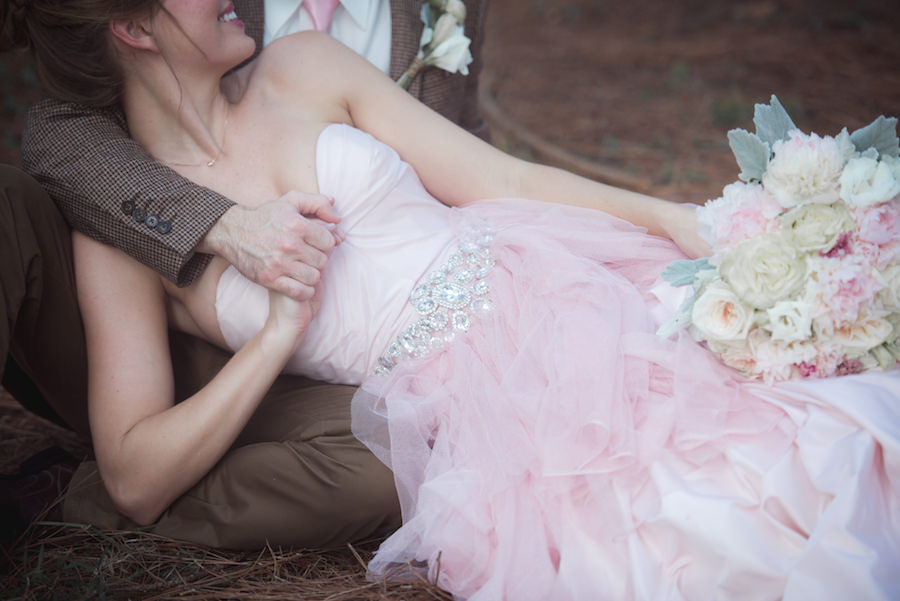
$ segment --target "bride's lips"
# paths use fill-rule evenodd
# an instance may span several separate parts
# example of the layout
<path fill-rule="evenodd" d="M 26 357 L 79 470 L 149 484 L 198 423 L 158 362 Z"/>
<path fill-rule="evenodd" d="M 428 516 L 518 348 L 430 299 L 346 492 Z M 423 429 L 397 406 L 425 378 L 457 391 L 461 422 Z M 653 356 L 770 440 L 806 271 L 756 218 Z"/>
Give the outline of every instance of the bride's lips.
<path fill-rule="evenodd" d="M 239 25 L 243 27 L 244 25 L 242 21 L 236 15 L 233 3 L 229 3 L 225 9 L 218 15 L 218 21 L 224 23 L 233 23 Z"/>

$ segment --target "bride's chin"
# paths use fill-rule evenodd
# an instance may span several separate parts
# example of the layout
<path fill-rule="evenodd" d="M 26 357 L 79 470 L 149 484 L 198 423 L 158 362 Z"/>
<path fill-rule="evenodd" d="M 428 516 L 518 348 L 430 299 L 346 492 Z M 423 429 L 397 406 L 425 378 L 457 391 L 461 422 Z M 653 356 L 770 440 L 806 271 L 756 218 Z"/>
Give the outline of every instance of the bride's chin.
<path fill-rule="evenodd" d="M 235 65 L 236 66 L 242 63 L 253 56 L 256 50 L 256 42 L 251 38 L 245 34 L 244 38 L 242 41 L 242 50 L 239 54 L 239 59 Z"/>

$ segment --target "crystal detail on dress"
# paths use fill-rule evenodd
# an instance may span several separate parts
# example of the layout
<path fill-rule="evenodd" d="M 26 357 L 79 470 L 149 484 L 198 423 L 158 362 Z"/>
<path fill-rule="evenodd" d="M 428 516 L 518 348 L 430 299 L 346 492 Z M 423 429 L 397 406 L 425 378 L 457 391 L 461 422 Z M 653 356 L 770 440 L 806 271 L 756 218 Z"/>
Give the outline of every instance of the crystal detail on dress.
<path fill-rule="evenodd" d="M 457 249 L 436 269 L 426 274 L 410 294 L 409 301 L 419 316 L 417 320 L 400 332 L 378 361 L 373 373 L 386 374 L 402 359 L 414 357 L 419 358 L 452 341 L 458 333 L 469 331 L 473 319 L 493 312 L 493 304 L 489 297 L 490 287 L 486 279 L 495 263 L 491 255 L 493 232 L 486 226 L 469 228 L 461 236 Z"/>

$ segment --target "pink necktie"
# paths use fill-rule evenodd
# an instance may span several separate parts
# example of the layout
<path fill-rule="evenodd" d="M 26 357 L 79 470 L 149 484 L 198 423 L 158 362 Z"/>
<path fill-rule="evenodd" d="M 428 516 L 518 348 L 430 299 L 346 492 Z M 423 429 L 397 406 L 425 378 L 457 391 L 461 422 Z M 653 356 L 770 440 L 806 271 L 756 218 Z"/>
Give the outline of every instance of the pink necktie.
<path fill-rule="evenodd" d="M 303 5 L 309 14 L 311 18 L 314 28 L 318 31 L 322 31 L 327 32 L 334 12 L 338 5 L 340 0 L 303 0 Z"/>

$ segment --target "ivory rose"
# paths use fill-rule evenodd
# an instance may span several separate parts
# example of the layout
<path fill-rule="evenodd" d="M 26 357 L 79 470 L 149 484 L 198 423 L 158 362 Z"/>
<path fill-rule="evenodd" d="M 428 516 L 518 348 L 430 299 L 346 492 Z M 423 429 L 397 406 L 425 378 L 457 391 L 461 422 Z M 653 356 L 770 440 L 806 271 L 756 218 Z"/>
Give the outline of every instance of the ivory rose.
<path fill-rule="evenodd" d="M 804 203 L 831 203 L 838 200 L 839 181 L 844 163 L 844 156 L 836 140 L 829 136 L 822 138 L 814 133 L 808 135 L 798 130 L 794 130 L 789 133 L 790 139 L 776 141 L 773 145 L 773 155 L 762 178 L 763 187 L 786 209 Z"/>
<path fill-rule="evenodd" d="M 746 338 L 754 320 L 754 311 L 737 297 L 732 289 L 723 280 L 715 280 L 704 288 L 700 294 L 692 309 L 692 321 L 704 340 L 724 343 L 742 341 Z"/>
<path fill-rule="evenodd" d="M 841 234 L 852 231 L 856 225 L 853 216 L 843 203 L 832 204 L 806 204 L 791 209 L 782 216 L 782 222 L 783 230 L 789 241 L 793 243 L 798 249 L 805 251 L 828 251 L 834 246 Z"/>
<path fill-rule="evenodd" d="M 806 274 L 806 257 L 777 233 L 765 233 L 744 241 L 735 246 L 724 258 L 719 269 L 721 276 L 732 288 L 738 297 L 757 309 L 767 309 L 780 300 L 790 298 L 802 288 Z"/>

